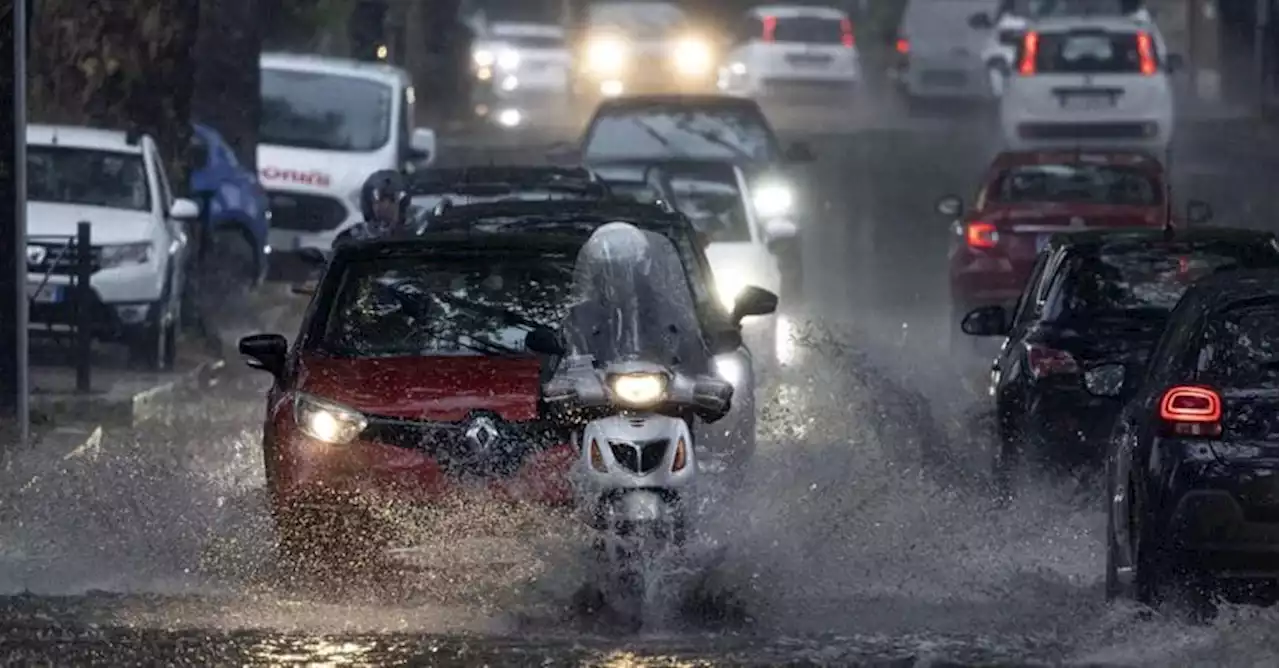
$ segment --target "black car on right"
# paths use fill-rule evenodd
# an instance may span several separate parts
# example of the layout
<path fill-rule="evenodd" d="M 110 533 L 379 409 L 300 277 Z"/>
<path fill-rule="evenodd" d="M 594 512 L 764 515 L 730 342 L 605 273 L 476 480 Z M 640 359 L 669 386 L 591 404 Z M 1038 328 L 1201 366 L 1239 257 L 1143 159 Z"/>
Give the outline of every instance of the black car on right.
<path fill-rule="evenodd" d="M 1053 468 L 1092 468 L 1102 464 L 1105 440 L 1121 403 L 1116 398 L 1095 396 L 1086 391 L 1083 380 L 1092 368 L 1115 363 L 1143 365 L 1165 327 L 1170 312 L 1192 283 L 1221 271 L 1275 269 L 1280 262 L 1274 233 L 1223 228 L 1117 229 L 1055 234 L 1038 257 L 1031 276 L 1011 315 L 1000 306 L 985 306 L 967 313 L 961 329 L 969 335 L 1007 337 L 997 358 L 993 361 L 990 393 L 995 401 L 998 447 L 995 462 L 996 483 L 1008 492 L 1008 474 L 1023 457 Z"/>
<path fill-rule="evenodd" d="M 1145 369 L 1115 365 L 1099 367 L 1086 375 L 1086 384 L 1096 396 L 1130 396 L 1111 432 L 1107 465 L 1107 597 L 1131 596 L 1146 604 L 1158 604 L 1173 594 L 1189 594 L 1197 601 L 1217 583 L 1229 581 L 1267 584 L 1273 603 L 1277 570 L 1277 460 L 1278 430 L 1277 374 L 1280 357 L 1280 293 L 1275 266 L 1267 270 L 1228 273 L 1208 278 L 1190 289 L 1178 304 Z"/>

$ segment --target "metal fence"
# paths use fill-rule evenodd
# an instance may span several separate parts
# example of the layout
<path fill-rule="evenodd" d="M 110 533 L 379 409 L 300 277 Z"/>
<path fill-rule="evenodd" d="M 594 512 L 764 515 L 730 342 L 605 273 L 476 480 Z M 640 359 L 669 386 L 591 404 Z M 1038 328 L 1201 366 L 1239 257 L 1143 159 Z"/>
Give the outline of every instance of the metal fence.
<path fill-rule="evenodd" d="M 90 222 L 78 222 L 76 236 L 53 236 L 29 235 L 26 258 L 28 269 L 28 295 L 31 333 L 47 335 L 60 345 L 72 347 L 73 352 L 70 359 L 76 370 L 76 391 L 88 393 L 91 389 L 92 346 L 92 312 L 96 300 L 91 283 L 95 267 L 95 256 L 92 244 Z M 67 280 L 53 280 L 55 276 L 66 276 Z"/>

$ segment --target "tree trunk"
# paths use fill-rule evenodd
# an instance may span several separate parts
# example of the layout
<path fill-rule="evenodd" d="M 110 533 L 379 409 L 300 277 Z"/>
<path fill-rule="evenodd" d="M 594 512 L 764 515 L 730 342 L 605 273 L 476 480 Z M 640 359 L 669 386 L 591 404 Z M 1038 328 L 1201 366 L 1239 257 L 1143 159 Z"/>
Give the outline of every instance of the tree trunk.
<path fill-rule="evenodd" d="M 41 0 L 33 20 L 30 58 L 30 109 L 33 122 L 97 126 L 124 130 L 134 128 L 153 136 L 176 189 L 185 190 L 188 172 L 186 158 L 189 149 L 191 96 L 195 71 L 192 48 L 198 29 L 199 4 L 190 0 Z"/>
<path fill-rule="evenodd" d="M 234 150 L 239 161 L 251 171 L 256 171 L 256 151 L 260 106 L 260 78 L 259 55 L 263 44 L 256 0 L 203 0 L 199 17 L 199 29 L 194 51 L 196 74 L 191 107 L 195 120 L 208 125 L 218 131 Z"/>

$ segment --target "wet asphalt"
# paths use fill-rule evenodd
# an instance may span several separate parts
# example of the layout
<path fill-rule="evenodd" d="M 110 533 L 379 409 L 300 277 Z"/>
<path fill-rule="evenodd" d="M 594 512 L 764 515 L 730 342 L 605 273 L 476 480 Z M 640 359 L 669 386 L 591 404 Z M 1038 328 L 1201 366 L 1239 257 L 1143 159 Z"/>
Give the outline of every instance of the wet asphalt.
<path fill-rule="evenodd" d="M 434 548 L 411 564 L 383 564 L 334 577 L 306 576 L 276 559 L 262 496 L 260 437 L 265 377 L 232 368 L 212 386 L 185 394 L 159 421 L 136 431 L 108 432 L 99 451 L 51 467 L 37 480 L 11 480 L 0 495 L 0 661 L 8 665 L 437 665 L 441 666 L 648 665 L 1276 665 L 1276 609 L 1231 608 L 1207 627 L 1102 603 L 1099 492 L 1090 481 L 1028 481 L 1035 488 L 1011 508 L 994 509 L 983 476 L 982 398 L 966 386 L 983 360 L 958 364 L 945 353 L 947 221 L 933 212 L 933 200 L 947 192 L 969 196 L 996 145 L 981 114 L 910 119 L 880 110 L 844 118 L 819 111 L 782 131 L 811 141 L 819 156 L 802 183 L 820 213 L 805 231 L 806 286 L 786 304 L 781 352 L 790 364 L 761 391 L 762 447 L 746 488 L 705 529 L 727 549 L 724 557 L 674 579 L 666 612 L 640 632 L 615 628 L 575 607 L 574 593 L 583 580 L 582 544 L 560 517 L 512 518 L 480 508 L 472 519 L 429 527 Z M 1210 201 L 1221 223 L 1276 226 L 1276 141 L 1244 124 L 1219 123 L 1181 138 L 1174 170 L 1178 195 Z M 251 328 L 290 331 L 299 305 L 279 290 Z M 454 159 L 526 157 L 541 151 L 471 149 Z M 502 542 L 474 543 L 470 522 L 503 535 Z"/>

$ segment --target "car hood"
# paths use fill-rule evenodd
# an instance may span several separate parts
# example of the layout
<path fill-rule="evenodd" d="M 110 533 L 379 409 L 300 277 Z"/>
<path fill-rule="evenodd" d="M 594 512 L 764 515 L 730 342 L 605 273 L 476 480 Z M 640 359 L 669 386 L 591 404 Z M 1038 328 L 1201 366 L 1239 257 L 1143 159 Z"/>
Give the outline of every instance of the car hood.
<path fill-rule="evenodd" d="M 152 240 L 154 220 L 151 212 L 72 204 L 44 202 L 29 202 L 27 207 L 28 231 L 32 241 L 42 241 L 44 236 L 64 238 L 76 236 L 78 222 L 86 221 L 91 223 L 91 242 L 95 245 L 148 242 Z"/>
<path fill-rule="evenodd" d="M 1145 364 L 1163 329 L 1167 319 L 1156 317 L 1144 317 L 1129 319 L 1101 319 L 1089 322 L 1081 322 L 1045 327 L 1032 340 L 1052 348 L 1065 351 L 1087 366 L 1110 363 Z"/>
<path fill-rule="evenodd" d="M 356 359 L 309 355 L 301 358 L 297 387 L 303 391 L 371 415 L 409 419 L 461 421 L 473 410 L 490 410 L 510 422 L 536 419 L 540 385 L 539 381 L 540 361 L 535 357 L 505 358 L 477 356 L 428 356 Z"/>
<path fill-rule="evenodd" d="M 1014 225 L 1019 224 L 1090 228 L 1103 227 L 1149 227 L 1163 224 L 1161 208 L 1157 206 L 1135 206 L 1100 204 L 1031 203 L 1020 204 L 992 205 L 979 216 L 984 220 L 999 225 L 1003 224 Z M 1082 222 L 1075 222 L 1077 218 Z"/>

